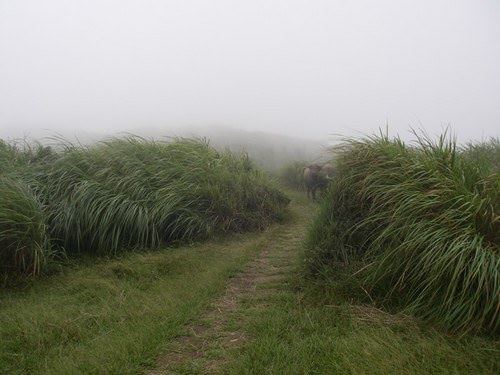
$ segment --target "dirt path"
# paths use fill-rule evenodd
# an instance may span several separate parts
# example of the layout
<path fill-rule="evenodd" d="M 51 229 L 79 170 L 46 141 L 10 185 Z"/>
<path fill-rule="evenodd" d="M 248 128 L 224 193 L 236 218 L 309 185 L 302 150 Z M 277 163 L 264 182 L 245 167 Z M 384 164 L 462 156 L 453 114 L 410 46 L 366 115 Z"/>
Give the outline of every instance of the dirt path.
<path fill-rule="evenodd" d="M 230 359 L 229 353 L 241 346 L 249 339 L 242 328 L 245 310 L 250 302 L 253 308 L 257 304 L 265 304 L 268 296 L 274 293 L 286 283 L 288 273 L 292 271 L 297 262 L 298 248 L 303 238 L 307 221 L 307 216 L 300 212 L 300 207 L 293 207 L 296 214 L 293 223 L 279 227 L 273 237 L 262 249 L 258 256 L 247 265 L 243 272 L 230 279 L 224 294 L 212 303 L 199 320 L 190 324 L 186 327 L 185 334 L 169 344 L 166 351 L 158 358 L 156 368 L 146 373 L 151 375 L 166 374 L 191 374 L 195 373 L 208 374 L 221 373 Z"/>

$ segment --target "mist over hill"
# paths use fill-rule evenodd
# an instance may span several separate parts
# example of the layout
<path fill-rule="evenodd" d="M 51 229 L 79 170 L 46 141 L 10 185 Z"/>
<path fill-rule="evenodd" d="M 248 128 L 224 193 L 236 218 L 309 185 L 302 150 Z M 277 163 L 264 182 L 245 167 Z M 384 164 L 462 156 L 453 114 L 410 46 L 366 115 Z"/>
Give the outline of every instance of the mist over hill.
<path fill-rule="evenodd" d="M 292 161 L 307 161 L 309 162 L 320 161 L 326 158 L 326 151 L 328 144 L 328 140 L 324 141 L 294 137 L 278 134 L 259 131 L 249 131 L 220 126 L 213 126 L 209 127 L 184 127 L 168 132 L 158 129 L 153 128 L 145 129 L 139 129 L 133 133 L 156 139 L 164 139 L 169 136 L 173 136 L 205 138 L 215 147 L 219 149 L 229 149 L 234 152 L 238 153 L 245 152 L 259 165 L 267 170 L 275 170 Z"/>
<path fill-rule="evenodd" d="M 62 130 L 38 129 L 21 132 L 14 128 L 0 129 L 0 138 L 11 140 L 25 139 L 55 146 L 63 140 L 87 145 L 113 137 L 128 135 L 134 135 L 150 139 L 166 141 L 174 137 L 204 138 L 217 149 L 228 149 L 236 153 L 246 152 L 258 165 L 267 170 L 274 171 L 288 163 L 294 161 L 321 162 L 327 158 L 327 150 L 330 140 L 320 140 L 292 137 L 280 134 L 257 131 L 250 131 L 221 126 L 185 126 L 181 127 L 138 127 L 122 132 L 106 132 L 79 130 Z"/>

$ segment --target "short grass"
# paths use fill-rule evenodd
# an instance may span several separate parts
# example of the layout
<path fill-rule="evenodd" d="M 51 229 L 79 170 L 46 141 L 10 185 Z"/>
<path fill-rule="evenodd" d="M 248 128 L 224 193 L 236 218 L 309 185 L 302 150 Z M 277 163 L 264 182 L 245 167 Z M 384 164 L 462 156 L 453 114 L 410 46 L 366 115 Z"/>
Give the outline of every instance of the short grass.
<path fill-rule="evenodd" d="M 248 260 L 252 258 L 273 235 L 272 229 L 259 234 L 237 235 L 228 240 L 140 254 L 124 254 L 121 258 L 96 262 L 95 258 L 84 264 L 64 269 L 64 273 L 38 280 L 24 290 L 1 290 L 0 295 L 0 374 L 17 374 L 34 373 L 38 374 L 107 373 L 137 373 L 142 368 L 152 365 L 166 342 L 179 333 L 183 325 L 198 314 L 208 302 L 224 289 L 228 277 L 239 271 Z"/>
<path fill-rule="evenodd" d="M 265 304 L 256 305 L 255 301 L 247 301 L 246 310 L 241 313 L 246 320 L 245 329 L 251 339 L 246 346 L 231 353 L 232 361 L 226 372 L 232 374 L 459 374 L 498 374 L 500 370 L 500 345 L 487 339 L 471 336 L 451 336 L 429 327 L 425 327 L 408 317 L 392 315 L 368 306 L 358 306 L 336 295 L 335 289 L 311 285 L 303 285 L 297 290 L 290 285 L 268 297 Z M 291 283 L 296 283 L 291 275 Z"/>

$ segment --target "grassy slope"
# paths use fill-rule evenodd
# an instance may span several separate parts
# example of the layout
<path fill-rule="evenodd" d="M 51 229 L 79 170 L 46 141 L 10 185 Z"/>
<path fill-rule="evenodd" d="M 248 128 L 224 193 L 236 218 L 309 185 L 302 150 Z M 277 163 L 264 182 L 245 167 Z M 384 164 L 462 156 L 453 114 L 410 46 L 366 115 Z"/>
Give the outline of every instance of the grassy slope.
<path fill-rule="evenodd" d="M 209 355 L 225 357 L 229 361 L 223 371 L 233 374 L 356 373 L 494 373 L 500 371 L 498 344 L 482 338 L 450 336 L 423 326 L 411 318 L 390 315 L 368 307 L 360 307 L 340 293 L 338 285 L 319 286 L 300 279 L 297 269 L 300 263 L 301 243 L 313 208 L 302 199 L 294 203 L 295 223 L 289 226 L 277 225 L 262 234 L 239 235 L 225 241 L 140 254 L 124 254 L 122 258 L 86 266 L 82 265 L 67 270 L 66 274 L 50 277 L 23 292 L 13 291 L 0 293 L 0 373 L 136 373 L 154 364 L 155 359 L 173 337 L 182 334 L 185 324 L 198 316 L 210 302 L 223 291 L 228 278 L 238 272 L 267 243 L 272 246 L 271 262 L 285 272 L 287 283 L 269 281 L 258 288 L 266 293 L 256 293 L 246 298 L 230 320 L 235 329 L 242 329 L 250 340 L 242 347 L 222 348 L 207 343 Z"/>

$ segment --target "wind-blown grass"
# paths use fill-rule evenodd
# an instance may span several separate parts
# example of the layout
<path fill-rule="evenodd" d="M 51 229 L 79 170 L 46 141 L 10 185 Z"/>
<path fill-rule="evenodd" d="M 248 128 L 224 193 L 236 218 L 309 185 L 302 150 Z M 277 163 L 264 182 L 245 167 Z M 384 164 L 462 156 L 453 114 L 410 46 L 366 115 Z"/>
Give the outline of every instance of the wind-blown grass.
<path fill-rule="evenodd" d="M 167 143 L 149 141 L 134 137 L 99 143 L 88 147 L 65 143 L 58 153 L 49 147 L 25 142 L 12 143 L 0 142 L 0 279 L 5 280 L 19 276 L 38 274 L 54 248 L 61 254 L 89 253 L 112 254 L 131 248 L 153 248 L 165 243 L 196 240 L 226 233 L 261 229 L 283 216 L 288 200 L 265 174 L 256 168 L 245 155 L 237 156 L 227 152 L 218 152 L 203 141 L 180 139 Z"/>
<path fill-rule="evenodd" d="M 42 204 L 29 183 L 30 179 L 26 171 L 26 164 L 25 155 L 9 144 L 0 141 L 0 282 L 4 283 L 8 278 L 24 275 L 33 275 L 38 274 L 45 260 L 48 247 L 48 241 L 46 227 L 46 219 Z"/>
<path fill-rule="evenodd" d="M 484 173 L 495 172 L 493 171 L 500 172 L 500 140 L 496 138 L 492 138 L 487 141 L 480 143 L 468 143 L 464 149 L 463 152 L 464 157 L 476 161 L 478 167 L 486 168 L 488 170 Z"/>
<path fill-rule="evenodd" d="M 481 157 L 498 151 L 500 145 L 497 140 L 487 145 L 470 145 L 464 150 L 458 148 L 455 142 L 443 135 L 435 142 L 425 137 L 418 137 L 416 146 L 409 146 L 400 140 L 380 135 L 360 140 L 350 140 L 343 145 L 337 160 L 337 174 L 311 230 L 308 241 L 308 262 L 310 270 L 317 273 L 340 262 L 361 262 L 362 268 L 358 274 L 363 280 L 368 292 L 394 302 L 423 318 L 438 321 L 452 330 L 481 330 L 498 333 L 500 326 L 499 312 L 500 300 L 500 220 L 499 215 L 500 193 L 500 175 L 491 158 Z"/>
<path fill-rule="evenodd" d="M 34 275 L 38 273 L 44 260 L 45 250 L 47 244 L 46 225 L 42 205 L 27 184 L 12 177 L 6 176 L 0 176 L 0 277 L 5 278 L 14 275 Z"/>
<path fill-rule="evenodd" d="M 67 150 L 48 168 L 44 177 L 44 195 L 47 203 L 52 236 L 69 252 L 115 253 L 124 248 L 137 247 L 156 247 L 165 242 L 203 238 L 222 233 L 259 229 L 282 216 L 288 200 L 263 173 L 255 169 L 247 157 L 237 157 L 230 153 L 218 152 L 204 142 L 182 139 L 167 143 L 148 141 L 134 137 L 123 139 L 116 139 L 89 147 L 68 146 Z"/>

